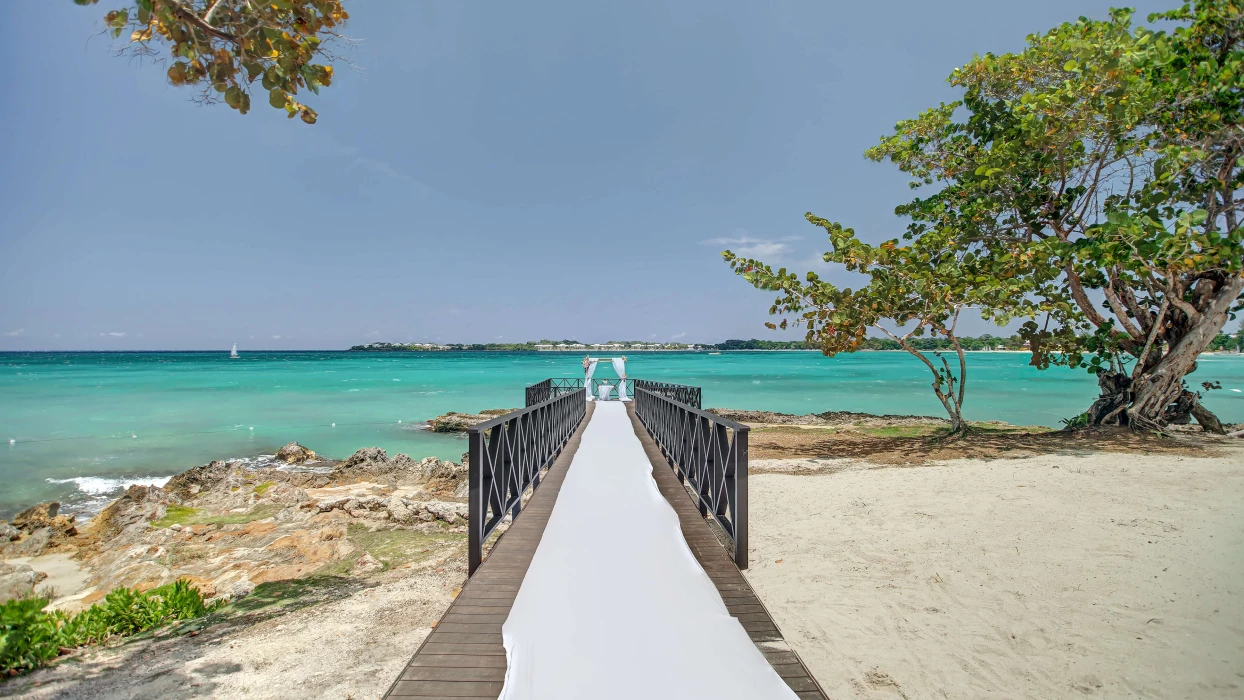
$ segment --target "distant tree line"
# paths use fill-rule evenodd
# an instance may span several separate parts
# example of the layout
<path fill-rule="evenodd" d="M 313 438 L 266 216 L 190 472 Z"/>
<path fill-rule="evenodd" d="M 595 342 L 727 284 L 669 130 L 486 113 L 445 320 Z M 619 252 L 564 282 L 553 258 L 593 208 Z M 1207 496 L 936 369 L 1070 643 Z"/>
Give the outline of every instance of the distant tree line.
<path fill-rule="evenodd" d="M 361 351 L 537 351 L 537 345 L 582 344 L 579 340 L 541 340 L 521 343 L 445 344 L 426 343 L 422 344 L 378 343 L 352 346 L 350 350 Z M 785 341 L 753 339 L 729 339 L 719 343 L 696 344 L 700 349 L 721 351 L 820 350 L 817 344 L 803 340 Z M 977 337 L 958 337 L 958 341 L 963 351 L 1013 350 L 1028 350 L 1025 339 L 1021 335 L 1001 336 L 984 334 Z M 1229 351 L 1244 352 L 1244 332 L 1231 335 L 1220 333 L 1208 346 L 1209 351 L 1225 352 Z M 919 351 L 954 351 L 954 345 L 948 338 L 911 338 L 908 343 Z M 861 343 L 858 350 L 904 350 L 899 343 L 889 338 L 879 337 L 867 337 Z"/>

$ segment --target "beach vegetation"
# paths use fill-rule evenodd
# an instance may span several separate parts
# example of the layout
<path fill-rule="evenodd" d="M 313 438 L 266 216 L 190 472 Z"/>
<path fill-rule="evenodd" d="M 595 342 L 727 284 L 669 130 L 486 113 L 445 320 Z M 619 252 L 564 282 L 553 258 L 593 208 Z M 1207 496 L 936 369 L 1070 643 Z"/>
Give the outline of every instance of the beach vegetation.
<path fill-rule="evenodd" d="M 129 636 L 176 621 L 201 617 L 215 610 L 222 603 L 206 604 L 198 590 L 183 579 L 145 592 L 123 587 L 109 592 L 103 600 L 76 614 L 47 609 L 48 597 L 15 598 L 0 605 L 0 676 L 16 676 L 47 664 L 64 653 L 111 638 Z"/>
<path fill-rule="evenodd" d="M 349 17 L 340 0 L 273 0 L 252 3 L 248 0 L 128 0 L 104 15 L 105 32 L 123 45 L 116 52 L 123 56 L 154 59 L 165 69 L 168 84 L 192 89 L 195 101 L 204 104 L 222 103 L 244 115 L 250 110 L 253 94 L 291 118 L 298 117 L 307 124 L 314 124 L 319 115 L 298 96 L 304 90 L 315 94 L 332 83 L 335 63 L 342 60 L 331 48 L 344 39 L 339 31 Z M 78 5 L 95 5 L 100 0 L 73 0 Z"/>
<path fill-rule="evenodd" d="M 175 524 L 180 525 L 190 524 L 193 519 L 198 515 L 199 509 L 193 507 L 176 504 L 170 504 L 166 509 L 164 516 L 151 522 L 155 528 L 167 528 Z"/>
<path fill-rule="evenodd" d="M 992 274 L 973 282 L 981 286 L 1008 285 L 1023 302 L 989 310 L 998 321 L 1028 316 L 1020 334 L 1030 341 L 1033 365 L 1083 367 L 1097 376 L 1103 395 L 1086 411 L 1088 424 L 1124 424 L 1147 430 L 1195 418 L 1208 430 L 1222 432 L 1221 424 L 1183 380 L 1239 306 L 1244 284 L 1241 207 L 1244 95 L 1244 7 L 1225 0 L 1200 0 L 1148 18 L 1150 22 L 1175 22 L 1171 32 L 1134 25 L 1131 10 L 1113 10 L 1106 20 L 1081 19 L 1031 37 L 1021 53 L 979 56 L 952 73 L 949 82 L 964 91 L 964 98 L 904 121 L 866 155 L 875 160 L 888 160 L 912 177 L 912 187 L 936 189 L 896 210 L 912 219 L 907 235 L 916 238 L 946 229 L 959 232 L 961 246 L 981 245 Z"/>
<path fill-rule="evenodd" d="M 418 560 L 431 549 L 448 546 L 459 546 L 465 542 L 466 534 L 449 532 L 426 533 L 421 531 L 395 528 L 391 529 L 372 529 L 360 524 L 351 524 L 347 531 L 348 540 L 357 548 L 365 551 L 382 564 L 385 570 Z"/>
<path fill-rule="evenodd" d="M 1198 0 L 1148 19 L 1174 24 L 1170 31 L 1134 25 L 1131 10 L 1116 9 L 1104 21 L 1083 18 L 1030 37 L 1023 52 L 979 56 L 950 74 L 949 81 L 964 97 L 903 121 L 865 156 L 897 165 L 921 195 L 895 210 L 910 221 L 901 239 L 874 246 L 857 242 L 849 228 L 808 215 L 828 231 L 834 249 L 824 258 L 871 278 L 861 291 L 839 290 L 809 274 L 806 279 L 725 253 L 728 261 L 755 286 L 782 292 L 770 313 L 795 314 L 826 353 L 859 349 L 868 326 L 903 345 L 879 320 L 906 321 L 961 350 L 947 333 L 965 306 L 978 306 L 983 317 L 1001 325 L 1026 318 L 1020 332 L 1038 369 L 1062 364 L 1095 374 L 1102 392 L 1077 425 L 1128 425 L 1148 431 L 1195 418 L 1207 431 L 1224 432 L 1221 424 L 1184 380 L 1241 304 L 1244 287 L 1244 232 L 1241 228 L 1244 138 L 1244 6 L 1228 0 Z M 937 376 L 934 389 L 953 418 L 964 383 L 950 369 L 921 358 Z M 904 349 L 921 352 L 906 338 Z"/>
<path fill-rule="evenodd" d="M 259 505 L 245 512 L 214 515 L 204 514 L 201 509 L 177 504 L 169 505 L 164 516 L 151 522 L 153 526 L 159 528 L 166 528 L 175 524 L 182 525 L 192 525 L 203 524 L 219 526 L 239 524 L 244 524 L 272 517 L 282 509 L 280 505 L 268 503 Z"/>
<path fill-rule="evenodd" d="M 857 289 L 840 287 L 811 271 L 802 277 L 781 267 L 776 271 L 760 260 L 739 257 L 727 249 L 722 254 L 735 272 L 759 289 L 778 293 L 769 314 L 783 317 L 780 323 L 765 323 L 770 328 L 805 327 L 805 340 L 829 356 L 864 349 L 869 332 L 879 333 L 926 365 L 932 377 L 931 389 L 948 414 L 952 433 L 959 434 L 969 427 L 963 415 L 967 375 L 966 352 L 956 331 L 963 310 L 973 306 L 1004 306 L 1011 294 L 1006 286 L 978 286 L 973 280 L 990 272 L 978 246 L 961 246 L 959 232 L 952 229 L 930 230 L 901 242 L 895 238 L 873 246 L 860 240 L 852 229 L 809 213 L 806 220 L 827 232 L 831 248 L 822 258 L 867 278 L 867 283 Z M 941 349 L 925 350 L 914 343 L 924 338 L 944 340 L 956 357 L 953 366 Z"/>

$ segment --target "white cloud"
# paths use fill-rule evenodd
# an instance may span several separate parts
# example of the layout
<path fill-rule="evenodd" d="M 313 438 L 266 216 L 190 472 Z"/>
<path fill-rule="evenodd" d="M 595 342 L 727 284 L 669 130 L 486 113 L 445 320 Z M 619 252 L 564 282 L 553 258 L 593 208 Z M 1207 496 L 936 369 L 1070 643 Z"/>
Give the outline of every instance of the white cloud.
<path fill-rule="evenodd" d="M 102 337 L 107 336 L 121 338 L 119 337 L 124 337 L 128 334 L 125 332 L 117 332 L 109 332 L 105 333 L 101 332 L 99 335 Z"/>
<path fill-rule="evenodd" d="M 272 335 L 272 339 L 277 340 L 278 340 L 283 336 L 279 335 Z"/>
<path fill-rule="evenodd" d="M 499 335 L 495 337 L 497 338 L 495 339 L 501 339 L 505 336 L 501 335 Z"/>
<path fill-rule="evenodd" d="M 15 330 L 7 332 L 4 335 L 7 337 L 17 337 L 22 335 L 25 333 L 25 329 L 20 328 Z"/>
<path fill-rule="evenodd" d="M 672 338 L 673 340 L 677 340 L 686 336 L 688 334 L 684 331 L 673 335 Z"/>
<path fill-rule="evenodd" d="M 776 238 L 760 238 L 752 236 L 744 231 L 736 231 L 734 236 L 716 238 L 700 241 L 704 245 L 725 246 L 740 257 L 778 259 L 784 258 L 794 250 L 789 242 L 802 240 L 802 236 L 788 236 Z"/>

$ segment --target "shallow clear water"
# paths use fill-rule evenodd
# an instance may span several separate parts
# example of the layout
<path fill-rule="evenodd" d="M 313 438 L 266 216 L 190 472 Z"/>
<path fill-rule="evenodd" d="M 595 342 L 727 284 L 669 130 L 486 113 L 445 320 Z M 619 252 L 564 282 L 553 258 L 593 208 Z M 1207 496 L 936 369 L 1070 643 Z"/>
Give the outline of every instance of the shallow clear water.
<path fill-rule="evenodd" d="M 129 482 L 160 479 L 214 459 L 271 454 L 283 444 L 295 440 L 330 458 L 343 458 L 362 446 L 375 446 L 416 457 L 459 458 L 466 447 L 465 437 L 433 434 L 418 427 L 423 421 L 445 412 L 522 406 L 523 387 L 546 377 L 579 377 L 581 357 L 568 353 L 432 353 L 246 352 L 231 361 L 225 352 L 204 353 L 0 353 L 0 518 L 35 502 L 56 499 L 76 507 L 97 506 Z M 870 352 L 826 358 L 815 352 L 743 352 L 712 355 L 697 353 L 637 353 L 629 356 L 629 376 L 703 386 L 705 405 L 800 413 L 845 410 L 861 412 L 940 415 L 942 410 L 930 390 L 928 369 L 904 352 Z M 1028 366 L 1023 353 L 971 353 L 966 409 L 967 417 L 1052 426 L 1086 408 L 1097 392 L 1089 375 L 1058 368 L 1041 373 Z M 1204 356 L 1194 381 L 1219 380 L 1224 390 L 1212 392 L 1205 402 L 1226 421 L 1244 421 L 1244 356 Z M 604 364 L 596 370 L 599 377 L 614 376 Z"/>

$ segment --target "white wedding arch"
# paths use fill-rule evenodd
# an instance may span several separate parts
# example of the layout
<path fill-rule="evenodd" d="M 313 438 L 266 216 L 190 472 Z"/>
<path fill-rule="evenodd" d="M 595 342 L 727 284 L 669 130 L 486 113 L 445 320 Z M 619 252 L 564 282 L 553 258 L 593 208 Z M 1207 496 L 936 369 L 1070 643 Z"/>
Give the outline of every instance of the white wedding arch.
<path fill-rule="evenodd" d="M 593 358 L 586 355 L 582 362 L 585 373 L 584 382 L 588 401 L 599 400 L 611 400 L 615 385 L 605 380 L 598 380 L 597 384 L 593 387 L 592 378 L 598 363 L 603 362 L 610 362 L 619 379 L 616 385 L 617 393 L 617 400 L 628 403 L 631 399 L 626 394 L 626 357 L 602 358 Z"/>

